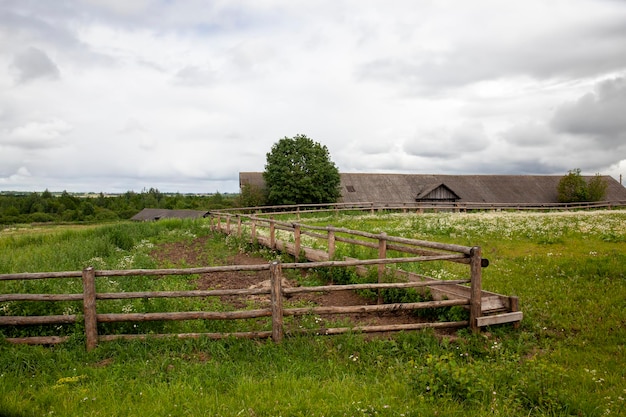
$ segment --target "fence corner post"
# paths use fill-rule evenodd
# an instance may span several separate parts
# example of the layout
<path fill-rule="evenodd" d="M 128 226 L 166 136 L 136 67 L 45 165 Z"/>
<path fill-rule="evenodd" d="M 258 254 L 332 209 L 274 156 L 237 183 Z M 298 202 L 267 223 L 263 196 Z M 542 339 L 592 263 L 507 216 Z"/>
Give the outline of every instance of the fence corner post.
<path fill-rule="evenodd" d="M 96 300 L 95 271 L 92 266 L 84 269 L 82 273 L 83 287 L 83 305 L 84 321 L 86 341 L 86 347 L 88 351 L 93 350 L 97 345 L 98 340 L 97 325 Z"/>
<path fill-rule="evenodd" d="M 516 296 L 510 296 L 509 298 L 510 310 L 511 312 L 515 312 L 519 311 L 519 298 Z M 517 321 L 513 323 L 513 327 L 514 329 L 518 329 L 520 327 L 520 323 L 521 322 Z"/>
<path fill-rule="evenodd" d="M 283 310 L 282 269 L 279 261 L 274 261 L 270 264 L 271 294 L 272 329 L 272 338 L 274 342 L 279 343 L 283 340 Z"/>
<path fill-rule="evenodd" d="M 480 329 L 478 325 L 478 319 L 482 314 L 482 307 L 481 303 L 482 291 L 482 256 L 481 258 L 482 252 L 480 247 L 472 247 L 470 255 L 471 284 L 470 293 L 470 327 L 473 332 L 478 332 Z"/>

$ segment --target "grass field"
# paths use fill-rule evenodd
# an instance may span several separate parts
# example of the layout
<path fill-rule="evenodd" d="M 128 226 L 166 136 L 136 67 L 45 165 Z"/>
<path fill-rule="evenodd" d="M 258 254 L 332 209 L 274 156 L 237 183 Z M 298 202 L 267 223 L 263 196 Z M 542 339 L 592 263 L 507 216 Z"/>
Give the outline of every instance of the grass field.
<path fill-rule="evenodd" d="M 626 415 L 626 210 L 564 213 L 448 213 L 413 215 L 388 214 L 314 217 L 302 221 L 429 240 L 480 246 L 491 263 L 483 272 L 483 289 L 519 296 L 524 318 L 519 330 L 504 326 L 489 328 L 476 336 L 465 330 L 445 337 L 429 331 L 403 333 L 392 337 L 370 339 L 357 334 L 286 339 L 280 346 L 268 341 L 151 340 L 142 342 L 107 342 L 87 354 L 82 336 L 74 336 L 70 342 L 53 347 L 0 345 L 0 416 L 84 415 L 89 416 L 373 416 L 587 416 Z M 238 248 L 213 235 L 203 221 L 166 221 L 155 223 L 124 223 L 87 227 L 21 227 L 0 231 L 0 273 L 82 269 L 91 263 L 98 268 L 150 268 L 158 266 L 150 254 L 155 245 L 209 236 L 203 260 L 208 264 L 219 265 Z M 188 288 L 186 281 L 172 279 L 155 282 L 112 282 L 104 284 L 120 289 L 157 285 L 161 288 Z M 0 302 L 0 314 L 26 313 L 23 306 Z M 50 303 L 36 308 L 65 310 L 78 307 L 69 304 L 51 308 Z M 113 305 L 110 309 L 143 308 L 140 302 L 136 305 Z M 0 293 L 15 283 L 0 282 Z M 70 327 L 53 330 L 75 335 Z M 192 323 L 185 326 L 209 327 L 213 324 Z M 16 329 L 0 329 L 5 336 Z"/>

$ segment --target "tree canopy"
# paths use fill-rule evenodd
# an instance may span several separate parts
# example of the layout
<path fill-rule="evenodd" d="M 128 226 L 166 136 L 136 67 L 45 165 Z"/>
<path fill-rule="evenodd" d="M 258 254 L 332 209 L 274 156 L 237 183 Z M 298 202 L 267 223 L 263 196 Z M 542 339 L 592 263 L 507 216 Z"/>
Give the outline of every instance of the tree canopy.
<path fill-rule="evenodd" d="M 567 175 L 562 178 L 558 185 L 558 196 L 559 202 L 567 203 L 574 202 L 584 202 L 601 201 L 605 196 L 608 185 L 605 179 L 598 173 L 587 183 L 581 174 L 580 168 L 574 170 L 570 170 Z"/>
<path fill-rule="evenodd" d="M 267 155 L 267 161 L 263 175 L 266 185 L 268 204 L 273 205 L 300 204 L 330 203 L 336 202 L 340 195 L 340 177 L 338 169 L 331 160 L 327 147 L 316 142 L 304 135 L 297 135 L 292 138 L 285 137 L 273 145 L 271 150 Z"/>

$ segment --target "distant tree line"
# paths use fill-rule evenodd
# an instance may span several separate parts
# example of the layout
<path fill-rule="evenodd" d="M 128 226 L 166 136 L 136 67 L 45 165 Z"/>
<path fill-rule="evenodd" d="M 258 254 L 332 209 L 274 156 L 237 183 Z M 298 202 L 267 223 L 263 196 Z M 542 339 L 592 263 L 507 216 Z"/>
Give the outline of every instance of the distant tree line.
<path fill-rule="evenodd" d="M 236 207 L 239 203 L 239 195 L 229 194 L 223 195 L 218 192 L 210 195 L 168 194 L 162 193 L 157 189 L 151 188 L 138 193 L 130 191 L 120 195 L 108 196 L 101 193 L 93 197 L 82 197 L 64 191 L 61 195 L 56 196 L 47 190 L 43 192 L 4 194 L 0 195 L 0 224 L 55 222 L 96 222 L 129 219 L 144 208 L 183 209 L 206 210 Z"/>

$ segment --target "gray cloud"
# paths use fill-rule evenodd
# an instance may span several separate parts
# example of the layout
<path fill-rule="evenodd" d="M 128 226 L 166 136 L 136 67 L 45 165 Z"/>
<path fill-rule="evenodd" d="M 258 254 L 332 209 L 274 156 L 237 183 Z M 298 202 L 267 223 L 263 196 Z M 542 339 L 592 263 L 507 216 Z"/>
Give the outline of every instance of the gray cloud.
<path fill-rule="evenodd" d="M 569 133 L 575 135 L 585 135 L 593 137 L 601 145 L 613 149 L 626 146 L 626 77 L 620 77 L 601 82 L 596 87 L 594 91 L 584 95 L 575 101 L 564 104 L 558 108 L 551 122 L 552 127 L 557 131 Z"/>
<path fill-rule="evenodd" d="M 24 51 L 17 54 L 13 62 L 13 67 L 17 72 L 17 81 L 21 83 L 26 83 L 39 78 L 58 79 L 60 75 L 60 72 L 57 66 L 48 56 L 44 51 L 34 47 L 30 47 Z"/>
<path fill-rule="evenodd" d="M 554 134 L 549 127 L 543 123 L 535 121 L 527 121 L 525 122 L 517 123 L 506 131 L 502 133 L 502 139 L 510 144 L 524 148 L 525 147 L 544 147 L 555 141 Z"/>
<path fill-rule="evenodd" d="M 512 77 L 531 77 L 538 80 L 555 79 L 572 79 L 591 76 L 598 73 L 620 70 L 626 67 L 626 25 L 622 24 L 626 16 L 626 7 L 622 7 L 620 12 L 603 20 L 582 22 L 574 21 L 553 28 L 538 26 L 517 27 L 518 23 L 512 23 L 512 28 L 490 28 L 487 23 L 484 36 L 469 36 L 465 39 L 459 39 L 442 48 L 431 48 L 416 39 L 414 48 L 405 50 L 393 55 L 386 53 L 363 62 L 357 68 L 355 74 L 361 80 L 384 82 L 399 85 L 405 95 L 438 94 L 478 82 Z M 509 36 L 517 30 L 525 31 L 524 36 Z M 572 25 L 580 25 L 574 31 Z M 507 30 L 501 34 L 496 30 Z M 487 43 L 486 36 L 492 37 Z"/>
<path fill-rule="evenodd" d="M 191 65 L 183 68 L 176 73 L 174 79 L 175 83 L 178 84 L 191 87 L 200 86 L 207 86 L 215 83 L 216 79 L 216 75 L 214 71 L 209 68 L 205 68 Z"/>
<path fill-rule="evenodd" d="M 454 127 L 451 131 L 443 127 L 430 132 L 421 132 L 412 139 L 404 142 L 402 150 L 410 155 L 424 157 L 428 157 L 446 159 L 453 159 L 467 153 L 476 153 L 486 149 L 489 145 L 489 139 L 481 123 L 477 122 L 467 122 Z"/>

